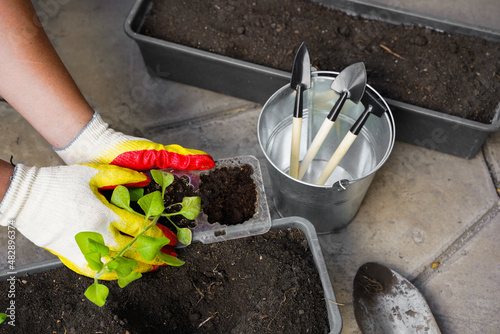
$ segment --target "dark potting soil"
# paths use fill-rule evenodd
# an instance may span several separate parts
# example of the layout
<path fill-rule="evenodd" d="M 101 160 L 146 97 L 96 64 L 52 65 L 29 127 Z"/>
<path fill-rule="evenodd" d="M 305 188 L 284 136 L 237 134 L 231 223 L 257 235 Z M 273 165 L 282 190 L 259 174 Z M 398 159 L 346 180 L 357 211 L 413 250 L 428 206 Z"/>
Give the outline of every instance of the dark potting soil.
<path fill-rule="evenodd" d="M 348 15 L 305 0 L 218 0 L 214 1 L 196 0 L 185 1 L 173 0 L 156 0 L 144 24 L 142 33 L 165 40 L 246 61 L 290 72 L 296 51 L 302 42 L 306 43 L 314 66 L 321 70 L 339 71 L 356 62 L 364 62 L 368 72 L 368 83 L 384 97 L 485 123 L 491 122 L 499 102 L 500 90 L 500 44 L 473 37 L 446 34 L 419 26 L 394 25 Z"/>
<path fill-rule="evenodd" d="M 84 297 L 84 291 L 94 280 L 77 274 L 66 268 L 62 268 L 43 273 L 16 278 L 15 288 L 15 328 L 4 323 L 0 327 L 0 333 L 131 333 L 174 333 L 178 334 L 215 333 L 232 333 L 236 334 L 255 333 L 328 333 L 328 322 L 323 290 L 303 233 L 296 229 L 272 230 L 264 235 L 206 245 L 197 243 L 179 251 L 179 256 L 187 263 L 181 267 L 161 267 L 158 271 L 146 274 L 123 289 L 119 288 L 116 282 L 103 282 L 111 289 L 106 303 L 101 309 Z M 8 305 L 9 282 L 1 282 L 0 287 L 0 305 Z"/>
<path fill-rule="evenodd" d="M 197 192 L 189 182 L 189 178 L 186 176 L 179 177 L 174 175 L 174 180 L 170 186 L 166 188 L 163 199 L 164 199 L 165 213 L 174 213 L 179 212 L 183 207 L 177 203 L 182 203 L 184 197 L 189 197 L 198 196 Z M 179 228 L 188 227 L 194 228 L 197 224 L 192 220 L 190 220 L 181 215 L 177 215 L 169 217 Z M 153 179 L 152 181 L 145 189 L 144 193 L 147 194 L 151 192 L 163 190 Z M 173 231 L 177 229 L 170 223 L 166 217 L 161 217 L 159 220 L 160 223 L 168 227 Z"/>
<path fill-rule="evenodd" d="M 218 222 L 224 225 L 234 225 L 243 223 L 253 217 L 256 211 L 257 193 L 256 186 L 251 177 L 254 171 L 248 163 L 244 165 L 233 167 L 223 167 L 212 171 L 207 174 L 201 175 L 200 180 L 199 194 L 201 198 L 203 212 L 207 215 L 209 224 Z"/>

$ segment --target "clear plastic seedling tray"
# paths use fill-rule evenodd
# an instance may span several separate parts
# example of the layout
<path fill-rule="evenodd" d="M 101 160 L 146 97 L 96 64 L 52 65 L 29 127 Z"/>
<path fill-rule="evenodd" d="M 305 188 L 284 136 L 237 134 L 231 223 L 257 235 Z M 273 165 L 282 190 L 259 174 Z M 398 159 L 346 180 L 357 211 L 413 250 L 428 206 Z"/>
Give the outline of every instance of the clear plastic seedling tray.
<path fill-rule="evenodd" d="M 201 242 L 205 244 L 223 241 L 267 233 L 266 232 L 271 228 L 272 223 L 266 198 L 262 173 L 258 159 L 253 156 L 242 156 L 217 160 L 214 169 L 225 167 L 233 167 L 248 164 L 252 166 L 253 170 L 252 178 L 255 183 L 257 192 L 256 211 L 252 218 L 238 225 L 223 225 L 219 223 L 209 223 L 207 215 L 202 210 L 195 220 L 196 226 L 191 228 L 193 235 L 193 242 Z M 190 184 L 197 190 L 200 183 L 200 175 L 207 174 L 212 170 L 198 171 L 185 171 L 170 169 L 163 170 L 178 176 L 187 176 L 190 180 Z"/>

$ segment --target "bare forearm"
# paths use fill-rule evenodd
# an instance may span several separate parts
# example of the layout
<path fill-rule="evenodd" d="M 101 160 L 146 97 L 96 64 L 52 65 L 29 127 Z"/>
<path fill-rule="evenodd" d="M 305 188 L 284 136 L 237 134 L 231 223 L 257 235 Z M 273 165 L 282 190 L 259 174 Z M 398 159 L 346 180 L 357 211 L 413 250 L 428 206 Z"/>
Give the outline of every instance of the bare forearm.
<path fill-rule="evenodd" d="M 29 0 L 1 0 L 0 8 L 0 94 L 52 145 L 59 148 L 67 145 L 79 132 L 92 117 L 93 111 L 84 98 L 52 46 L 43 29 Z"/>

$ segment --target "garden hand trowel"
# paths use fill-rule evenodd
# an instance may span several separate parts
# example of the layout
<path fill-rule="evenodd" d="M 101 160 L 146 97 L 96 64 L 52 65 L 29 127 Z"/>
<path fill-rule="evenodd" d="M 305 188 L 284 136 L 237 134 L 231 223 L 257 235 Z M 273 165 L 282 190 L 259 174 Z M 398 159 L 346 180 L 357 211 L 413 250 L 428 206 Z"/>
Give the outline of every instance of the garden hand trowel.
<path fill-rule="evenodd" d="M 358 270 L 353 282 L 353 301 L 355 318 L 362 332 L 371 334 L 414 333 L 437 334 L 441 333 L 433 315 L 425 299 L 416 287 L 409 281 L 394 271 L 382 265 L 375 263 L 365 263 Z"/>
<path fill-rule="evenodd" d="M 317 181 L 316 184 L 324 184 L 347 152 L 360 132 L 367 120 L 370 114 L 373 114 L 380 118 L 387 109 L 384 105 L 379 102 L 376 98 L 367 91 L 363 96 L 361 100 L 362 104 L 366 107 L 364 111 L 356 121 L 343 139 L 327 164 Z"/>
<path fill-rule="evenodd" d="M 360 62 L 351 65 L 342 70 L 333 82 L 331 88 L 341 96 L 339 98 L 335 103 L 319 130 L 309 148 L 300 166 L 298 178 L 301 179 L 307 170 L 310 164 L 313 160 L 327 136 L 341 111 L 343 106 L 348 98 L 355 103 L 359 102 L 364 93 L 366 85 L 366 71 L 364 63 Z"/>
<path fill-rule="evenodd" d="M 309 53 L 304 43 L 302 43 L 296 55 L 293 66 L 291 78 L 290 87 L 296 91 L 295 103 L 293 115 L 292 134 L 292 140 L 290 164 L 290 170 L 289 172 L 290 176 L 297 178 L 299 168 L 300 138 L 301 134 L 303 107 L 303 92 L 311 87 L 311 67 Z"/>

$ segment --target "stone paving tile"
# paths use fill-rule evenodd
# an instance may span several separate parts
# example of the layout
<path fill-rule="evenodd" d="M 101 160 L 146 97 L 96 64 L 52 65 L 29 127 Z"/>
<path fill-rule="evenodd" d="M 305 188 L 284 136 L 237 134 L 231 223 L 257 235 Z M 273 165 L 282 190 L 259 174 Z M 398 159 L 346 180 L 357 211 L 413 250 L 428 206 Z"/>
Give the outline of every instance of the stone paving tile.
<path fill-rule="evenodd" d="M 468 228 L 496 204 L 498 199 L 482 154 L 471 160 L 462 159 L 403 143 L 397 142 L 391 156 L 382 169 L 378 172 L 354 221 L 344 230 L 339 233 L 320 236 L 321 243 L 337 297 L 338 302 L 346 305 L 340 307 L 344 321 L 344 333 L 356 333 L 358 329 L 352 310 L 352 281 L 357 270 L 364 262 L 373 261 L 387 265 L 409 279 L 413 279 Z"/>
<path fill-rule="evenodd" d="M 41 167 L 58 165 L 63 162 L 52 149 L 50 145 L 24 118 L 5 102 L 0 102 L 0 131 L 1 135 L 0 158 L 9 161 L 11 154 L 13 157 L 13 162 L 17 163 L 21 162 L 27 165 Z"/>
<path fill-rule="evenodd" d="M 500 245 L 499 241 L 500 229 L 500 215 L 497 208 L 495 217 L 484 225 L 481 230 L 462 247 L 449 259 L 440 265 L 430 277 L 423 283 L 419 287 L 428 300 L 430 306 L 443 333 L 457 334 L 468 333 L 494 334 L 500 331 L 500 319 L 498 315 L 500 308 L 500 301 L 498 287 L 500 272 Z"/>

